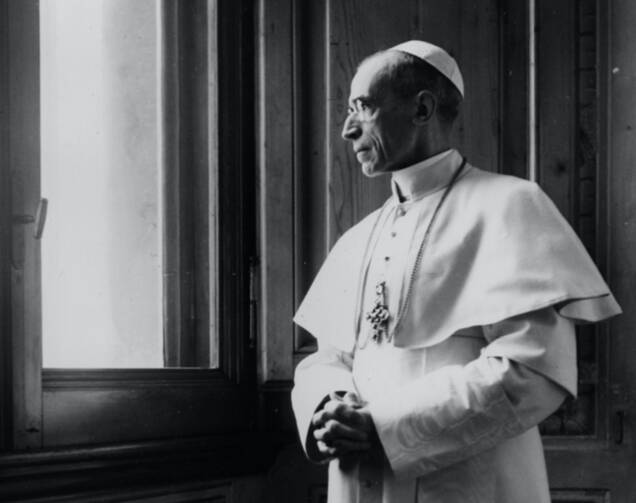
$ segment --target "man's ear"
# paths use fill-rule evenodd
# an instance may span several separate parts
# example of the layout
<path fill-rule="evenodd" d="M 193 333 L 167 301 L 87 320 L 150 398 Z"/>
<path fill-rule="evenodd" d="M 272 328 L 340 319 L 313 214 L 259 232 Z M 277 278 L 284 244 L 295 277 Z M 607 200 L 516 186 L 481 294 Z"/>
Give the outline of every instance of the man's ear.
<path fill-rule="evenodd" d="M 434 94 L 426 89 L 418 92 L 415 98 L 416 111 L 412 122 L 417 125 L 422 125 L 426 123 L 434 116 L 437 105 L 437 100 Z"/>

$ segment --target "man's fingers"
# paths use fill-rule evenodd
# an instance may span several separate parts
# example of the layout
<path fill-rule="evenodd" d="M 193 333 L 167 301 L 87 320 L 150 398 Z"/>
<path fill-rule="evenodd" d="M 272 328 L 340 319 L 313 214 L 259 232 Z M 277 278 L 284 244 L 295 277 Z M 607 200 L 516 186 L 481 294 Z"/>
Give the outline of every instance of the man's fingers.
<path fill-rule="evenodd" d="M 321 410 L 314 414 L 312 418 L 312 423 L 314 427 L 321 427 L 329 420 L 335 419 L 334 420 L 355 426 L 356 422 L 359 422 L 356 413 L 356 409 L 351 404 L 343 402 L 340 398 L 337 400 L 331 400 L 326 403 Z"/>
<path fill-rule="evenodd" d="M 341 397 L 338 392 L 334 391 L 333 391 L 329 393 L 329 396 L 330 400 L 336 401 L 340 401 L 341 399 Z"/>
<path fill-rule="evenodd" d="M 347 403 L 356 408 L 363 406 L 363 402 L 360 398 L 357 393 L 349 391 L 342 398 L 343 402 Z"/>
<path fill-rule="evenodd" d="M 364 441 L 368 440 L 368 434 L 365 432 L 351 427 L 334 420 L 329 420 L 325 422 L 323 427 L 314 430 L 314 437 L 318 440 L 323 440 L 327 442 L 337 439 L 345 439 L 357 441 Z"/>
<path fill-rule="evenodd" d="M 343 452 L 348 452 L 365 451 L 371 449 L 371 443 L 367 441 L 353 441 L 345 439 L 337 439 L 333 441 L 333 447 L 337 449 L 340 454 Z"/>
<path fill-rule="evenodd" d="M 321 441 L 317 441 L 316 444 L 319 451 L 323 454 L 331 456 L 336 451 L 336 447 L 328 446 L 325 442 Z"/>
<path fill-rule="evenodd" d="M 326 403 L 321 412 L 323 412 L 325 420 L 334 419 L 338 421 L 354 427 L 360 423 L 360 419 L 357 412 L 358 406 L 355 406 L 348 402 L 345 402 L 341 400 L 337 401 L 332 400 Z"/>
<path fill-rule="evenodd" d="M 344 395 L 340 395 L 339 392 L 332 391 L 329 394 L 330 401 L 343 402 L 355 407 L 360 407 L 364 405 L 364 403 L 357 393 L 352 391 L 347 391 Z"/>
<path fill-rule="evenodd" d="M 352 453 L 362 452 L 370 449 L 370 444 L 367 442 L 353 442 L 345 440 L 340 440 L 334 445 L 330 445 L 322 441 L 317 441 L 316 445 L 320 453 L 329 458 L 342 457 Z"/>
<path fill-rule="evenodd" d="M 323 408 L 312 416 L 312 420 L 311 421 L 312 425 L 316 428 L 322 428 L 327 420 L 331 419 L 332 414 L 324 410 Z"/>
<path fill-rule="evenodd" d="M 353 404 L 349 401 L 345 402 L 341 399 L 328 401 L 321 410 L 316 413 L 312 418 L 312 426 L 317 429 L 324 428 L 329 421 L 335 421 L 354 430 L 361 431 L 369 431 L 370 429 L 367 418 L 364 412 L 366 410 L 362 404 Z M 344 436 L 349 436 L 346 432 Z M 353 438 L 360 438 L 354 436 Z"/>

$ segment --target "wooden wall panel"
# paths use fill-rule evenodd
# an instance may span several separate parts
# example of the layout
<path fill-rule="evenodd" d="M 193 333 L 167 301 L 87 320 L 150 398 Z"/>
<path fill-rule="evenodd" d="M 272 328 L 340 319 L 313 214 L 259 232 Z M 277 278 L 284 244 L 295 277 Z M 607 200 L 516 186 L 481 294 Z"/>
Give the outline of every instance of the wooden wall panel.
<path fill-rule="evenodd" d="M 148 466 L 148 472 L 145 478 L 134 483 L 122 484 L 122 478 L 126 479 L 128 473 L 120 474 L 119 478 L 114 474 L 106 472 L 101 480 L 91 480 L 84 471 L 80 473 L 82 467 L 69 465 L 61 471 L 74 472 L 78 482 L 75 487 L 60 483 L 59 473 L 57 482 L 40 478 L 37 482 L 32 478 L 13 485 L 3 485 L 0 489 L 1 501 L 27 501 L 31 503 L 58 502 L 72 503 L 99 502 L 156 503 L 262 503 L 267 481 L 263 475 L 254 475 L 230 477 L 212 477 L 203 473 L 189 481 L 184 482 L 173 476 L 175 472 L 182 469 L 183 465 L 175 467 L 171 474 L 161 477 L 151 474 L 152 468 Z M 25 489 L 19 493 L 20 484 Z M 93 465 L 88 470 L 94 470 Z M 127 471 L 122 467 L 122 473 Z"/>
<path fill-rule="evenodd" d="M 12 414 L 11 405 L 12 401 L 11 326 L 11 258 L 12 249 L 11 242 L 12 228 L 11 213 L 11 192 L 9 154 L 9 135 L 10 127 L 9 120 L 8 71 L 4 70 L 0 75 L 0 351 L 2 355 L 0 359 L 0 451 L 10 448 L 12 441 Z M 5 69 L 9 68 L 8 17 L 8 0 L 0 0 L 0 67 Z"/>
<path fill-rule="evenodd" d="M 255 420 L 252 407 L 244 395 L 238 394 L 228 385 L 220 371 L 210 370 L 203 377 L 200 372 L 162 370 L 164 381 L 143 370 L 130 370 L 115 376 L 115 372 L 105 371 L 89 373 L 57 371 L 53 377 L 50 370 L 45 377 L 43 399 L 43 415 L 45 419 L 42 434 L 44 448 L 55 448 L 77 445 L 109 444 L 166 438 L 174 438 L 247 431 L 252 427 Z M 220 411 L 218 404 L 220 400 L 224 404 Z"/>
<path fill-rule="evenodd" d="M 114 489 L 99 491 L 93 491 L 70 494 L 62 497 L 66 503 L 82 503 L 88 501 L 125 501 L 129 503 L 238 503 L 248 502 L 251 500 L 233 497 L 232 491 L 233 487 L 229 482 L 224 485 L 220 484 L 215 487 L 210 484 L 194 484 L 178 485 L 149 488 L 123 489 Z M 57 502 L 63 500 L 56 497 Z"/>
<path fill-rule="evenodd" d="M 293 10 L 291 0 L 260 0 L 258 8 L 258 22 L 259 70 L 258 74 L 259 130 L 258 144 L 260 216 L 261 266 L 261 328 L 259 342 L 261 380 L 265 382 L 291 379 L 293 371 L 293 327 L 292 323 L 294 282 L 293 271 L 294 234 L 293 205 L 294 156 L 293 89 Z"/>
<path fill-rule="evenodd" d="M 609 61 L 602 80 L 609 83 L 609 120 L 608 197 L 607 220 L 602 223 L 609 227 L 606 245 L 608 252 L 609 274 L 610 283 L 624 311 L 621 316 L 612 321 L 610 328 L 611 347 L 610 358 L 611 364 L 610 373 L 613 395 L 611 414 L 617 429 L 619 413 L 624 412 L 622 424 L 622 443 L 616 447 L 631 458 L 630 463 L 625 468 L 630 474 L 622 482 L 623 499 L 617 497 L 616 501 L 636 501 L 636 420 L 636 340 L 633 335 L 636 321 L 636 242 L 636 88 L 634 84 L 636 80 L 636 33 L 633 28 L 636 24 L 636 7 L 631 0 L 618 0 L 612 3 L 609 12 Z M 615 446 L 618 439 L 614 437 Z M 615 496 L 613 491 L 612 502 Z"/>
<path fill-rule="evenodd" d="M 418 0 L 418 26 L 413 36 L 439 45 L 451 53 L 456 59 L 461 69 L 465 84 L 465 98 L 455 130 L 454 145 L 465 155 L 472 164 L 490 171 L 499 171 L 500 100 L 501 88 L 499 80 L 500 74 L 500 56 L 499 27 L 501 14 L 498 8 L 499 2 L 491 0 L 476 2 L 465 0 L 454 0 L 441 3 L 430 0 Z"/>
<path fill-rule="evenodd" d="M 591 490 L 580 489 L 582 490 L 556 490 L 551 492 L 552 503 L 610 503 L 610 491 L 589 489 Z"/>
<path fill-rule="evenodd" d="M 40 199 L 40 135 L 39 80 L 39 3 L 35 0 L 10 0 L 5 11 L 9 21 L 8 40 L 11 60 L 7 70 L 9 114 L 5 119 L 9 122 L 8 155 L 7 161 L 11 175 L 12 231 L 12 317 L 11 332 L 12 344 L 13 432 L 14 448 L 36 448 L 41 446 L 42 415 L 41 406 L 41 338 L 42 332 L 40 274 L 40 242 L 35 238 L 33 221 Z"/>
<path fill-rule="evenodd" d="M 325 137 L 326 125 L 324 112 L 327 81 L 326 76 L 326 12 L 327 0 L 315 0 L 301 4 L 294 3 L 294 27 L 293 31 L 295 80 L 294 85 L 294 184 L 294 223 L 295 241 L 294 264 L 294 300 L 296 309 L 319 269 L 328 250 L 326 213 L 327 183 Z M 295 333 L 294 351 L 301 354 L 311 351 L 315 340 L 306 332 L 296 326 Z"/>
<path fill-rule="evenodd" d="M 596 255 L 595 231 L 600 213 L 596 203 L 596 173 L 599 149 L 598 134 L 599 129 L 594 112 L 598 102 L 596 79 L 597 64 L 596 53 L 597 37 L 595 0 L 584 0 L 555 3 L 542 0 L 537 3 L 537 21 L 538 165 L 538 181 L 573 227 L 583 238 L 592 256 Z M 599 364 L 599 355 L 607 340 L 597 338 L 596 327 L 586 326 L 577 328 L 578 342 L 579 393 L 577 401 L 570 401 L 541 425 L 543 435 L 557 436 L 574 435 L 593 437 L 602 436 L 606 404 L 602 378 L 607 366 Z"/>
<path fill-rule="evenodd" d="M 539 127 L 538 136 L 538 181 L 566 218 L 572 219 L 572 196 L 575 167 L 575 130 L 574 125 L 576 110 L 575 72 L 576 68 L 576 45 L 575 0 L 569 0 L 558 2 L 544 0 L 537 3 L 538 42 L 537 46 L 538 62 L 537 76 L 538 114 Z"/>
<path fill-rule="evenodd" d="M 599 384 L 596 439 L 574 438 L 560 445 L 547 442 L 547 458 L 549 477 L 553 488 L 569 488 L 570 492 L 556 493 L 557 501 L 608 501 L 611 492 L 611 501 L 633 501 L 636 496 L 636 481 L 633 476 L 636 460 L 634 456 L 636 424 L 628 418 L 633 416 L 636 405 L 634 398 L 636 347 L 632 333 L 635 322 L 633 281 L 636 264 L 634 260 L 636 213 L 633 202 L 636 191 L 636 178 L 633 167 L 636 160 L 635 138 L 633 128 L 636 121 L 636 98 L 633 83 L 636 78 L 636 65 L 633 55 L 636 39 L 632 28 L 636 20 L 636 10 L 632 1 L 620 1 L 609 4 L 600 0 L 579 0 L 570 4 L 574 11 L 563 13 L 563 21 L 554 20 L 552 31 L 557 40 L 562 40 L 563 32 L 577 26 L 575 47 L 564 54 L 553 43 L 545 48 L 546 57 L 562 54 L 564 66 L 572 65 L 570 78 L 577 80 L 578 105 L 568 116 L 571 133 L 576 140 L 576 151 L 571 153 L 571 163 L 577 163 L 567 174 L 573 181 L 571 205 L 557 185 L 553 194 L 569 207 L 569 213 L 579 224 L 577 231 L 586 230 L 580 226 L 594 213 L 596 226 L 592 233 L 584 232 L 582 236 L 589 248 L 590 237 L 595 242 L 592 250 L 606 274 L 609 285 L 623 309 L 623 314 L 600 326 L 597 346 L 599 367 L 595 372 Z M 592 157 L 583 150 L 589 140 L 598 142 L 596 155 Z M 580 376 L 585 379 L 585 368 L 579 355 Z M 608 491 L 593 493 L 582 488 L 604 488 Z M 596 32 L 598 41 L 590 45 L 590 36 Z M 553 72 L 563 72 L 554 61 Z M 545 88 L 544 93 L 557 93 L 555 89 Z M 559 178 L 552 178 L 552 184 L 559 185 Z M 550 10 L 557 5 L 545 2 Z M 591 187 L 594 191 L 591 199 L 588 191 Z M 590 211 L 589 204 L 596 207 Z"/>
<path fill-rule="evenodd" d="M 529 76 L 529 9 L 527 3 L 516 0 L 503 0 L 501 14 L 501 37 L 500 41 L 501 67 L 501 111 L 499 120 L 501 125 L 500 153 L 500 172 L 514 175 L 524 178 L 528 177 L 529 110 L 528 80 Z"/>

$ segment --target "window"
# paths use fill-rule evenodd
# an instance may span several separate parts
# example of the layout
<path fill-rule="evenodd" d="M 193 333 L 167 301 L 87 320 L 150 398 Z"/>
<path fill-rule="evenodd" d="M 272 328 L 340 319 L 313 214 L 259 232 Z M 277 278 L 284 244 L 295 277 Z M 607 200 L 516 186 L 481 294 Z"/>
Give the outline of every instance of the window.
<path fill-rule="evenodd" d="M 217 70 L 216 51 L 209 45 L 217 30 L 214 26 L 207 35 L 207 44 L 194 59 L 182 53 L 177 72 L 186 71 L 175 85 L 187 89 L 177 97 L 182 107 L 175 118 L 165 97 L 172 92 L 164 79 L 173 63 L 164 51 L 171 35 L 162 23 L 162 3 L 151 0 L 128 2 L 117 0 L 56 0 L 40 3 L 42 194 L 50 200 L 46 235 L 42 238 L 43 367 L 88 368 L 154 368 L 182 366 L 214 368 L 218 365 L 217 276 L 216 268 L 218 241 L 218 212 Z M 175 289 L 196 291 L 183 311 L 174 312 L 162 301 Z M 185 258 L 185 274 L 174 282 L 176 256 Z M 175 323 L 184 330 L 176 331 L 164 317 L 187 317 L 195 323 Z M 181 159 L 170 159 L 171 147 L 176 147 Z M 183 120 L 186 113 L 199 123 L 189 124 Z M 171 144 L 181 135 L 184 147 Z M 200 32 L 193 44 L 204 41 Z M 187 113 L 188 106 L 202 107 Z M 194 88 L 207 82 L 207 89 Z M 208 51 L 207 60 L 199 60 Z"/>
<path fill-rule="evenodd" d="M 2 399 L 3 449 L 43 449 L 77 446 L 136 443 L 138 454 L 176 437 L 208 438 L 215 434 L 243 433 L 254 428 L 255 355 L 250 309 L 250 266 L 255 249 L 253 77 L 253 9 L 250 1 L 61 0 L 9 2 L 8 42 L 21 57 L 15 59 L 1 97 L 11 106 L 11 132 L 15 159 L 2 165 L 2 177 L 10 171 L 14 222 L 0 227 L 13 229 L 11 258 L 3 247 L 3 282 L 12 296 L 0 298 L 3 320 L 11 319 L 11 339 L 2 342 L 12 355 L 3 375 L 5 388 L 11 392 Z M 34 239 L 32 222 L 41 196 L 49 199 L 48 221 L 41 239 Z M 200 449 L 206 442 L 192 442 L 190 448 Z"/>
<path fill-rule="evenodd" d="M 43 366 L 48 367 L 113 368 L 118 367 L 163 368 L 162 271 L 162 241 L 165 219 L 163 214 L 161 150 L 160 39 L 158 4 L 153 0 L 125 3 L 114 1 L 53 0 L 40 3 L 41 91 L 41 192 L 49 201 L 46 231 L 42 240 Z"/>

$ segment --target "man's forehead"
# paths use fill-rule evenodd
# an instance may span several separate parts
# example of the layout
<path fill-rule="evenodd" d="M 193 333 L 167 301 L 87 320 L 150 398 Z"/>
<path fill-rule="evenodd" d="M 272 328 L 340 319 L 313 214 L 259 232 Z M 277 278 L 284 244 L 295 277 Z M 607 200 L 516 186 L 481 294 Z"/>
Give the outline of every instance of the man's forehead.
<path fill-rule="evenodd" d="M 379 79 L 389 60 L 389 58 L 381 54 L 362 63 L 351 82 L 350 91 L 350 100 L 354 100 L 363 97 L 371 97 L 378 94 L 381 90 L 378 85 Z"/>

